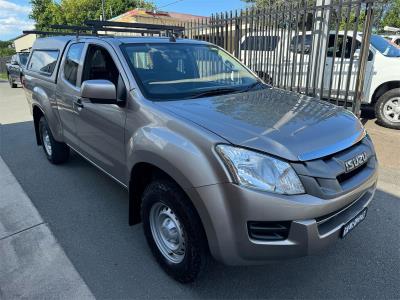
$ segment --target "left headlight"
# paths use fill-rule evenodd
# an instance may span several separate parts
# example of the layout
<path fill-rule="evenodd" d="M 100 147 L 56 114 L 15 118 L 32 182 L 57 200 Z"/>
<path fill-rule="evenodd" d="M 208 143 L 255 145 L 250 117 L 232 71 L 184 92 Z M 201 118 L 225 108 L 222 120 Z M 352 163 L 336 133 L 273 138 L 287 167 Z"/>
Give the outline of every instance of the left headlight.
<path fill-rule="evenodd" d="M 281 194 L 289 194 L 289 195 L 306 193 L 299 178 L 293 169 L 288 163 L 270 156 L 238 147 L 227 145 L 217 145 L 216 150 L 233 176 L 237 184 L 245 187 L 262 191 L 266 191 Z"/>

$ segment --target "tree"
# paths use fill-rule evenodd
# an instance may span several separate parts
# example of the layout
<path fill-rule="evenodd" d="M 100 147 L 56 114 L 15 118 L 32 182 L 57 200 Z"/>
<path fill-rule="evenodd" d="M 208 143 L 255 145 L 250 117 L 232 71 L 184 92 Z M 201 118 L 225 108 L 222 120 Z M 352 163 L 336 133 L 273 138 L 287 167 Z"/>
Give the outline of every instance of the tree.
<path fill-rule="evenodd" d="M 393 0 L 388 3 L 386 11 L 383 18 L 382 23 L 381 22 L 382 27 L 387 26 L 395 27 L 400 28 L 400 0 Z"/>
<path fill-rule="evenodd" d="M 32 11 L 29 17 L 35 21 L 36 25 L 36 29 L 40 30 L 44 30 L 48 29 L 50 24 L 55 24 L 54 21 L 59 15 L 59 5 L 55 3 L 51 0 L 31 0 L 32 7 Z"/>
<path fill-rule="evenodd" d="M 303 2 L 312 3 L 316 1 L 314 0 L 241 0 L 244 2 L 250 4 L 255 7 L 257 8 L 261 8 L 266 7 L 270 5 L 279 5 L 287 3 L 294 3 Z"/>
<path fill-rule="evenodd" d="M 32 12 L 30 16 L 36 23 L 36 29 L 41 30 L 45 30 L 49 29 L 49 25 L 54 24 L 79 25 L 84 25 L 84 21 L 87 20 L 99 19 L 102 14 L 102 4 L 101 0 L 62 0 L 58 3 L 52 0 L 31 0 L 32 8 Z M 150 2 L 146 0 L 105 0 L 105 10 L 106 20 L 136 8 L 154 9 L 154 5 Z"/>
<path fill-rule="evenodd" d="M 11 47 L 12 43 L 11 41 L 0 41 L 0 57 L 7 57 L 12 55 L 15 54 L 15 50 L 12 46 Z"/>

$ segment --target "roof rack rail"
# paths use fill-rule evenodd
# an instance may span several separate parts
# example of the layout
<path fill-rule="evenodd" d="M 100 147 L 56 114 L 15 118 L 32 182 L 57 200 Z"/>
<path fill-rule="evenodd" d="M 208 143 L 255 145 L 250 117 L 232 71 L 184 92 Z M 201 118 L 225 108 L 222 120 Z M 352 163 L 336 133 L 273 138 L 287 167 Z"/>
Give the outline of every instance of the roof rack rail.
<path fill-rule="evenodd" d="M 56 35 L 76 35 L 77 37 L 80 35 L 86 35 L 113 36 L 113 32 L 138 33 L 142 35 L 147 34 L 157 34 L 161 36 L 163 34 L 174 40 L 176 36 L 183 35 L 184 27 L 172 25 L 164 25 L 140 23 L 117 22 L 109 21 L 88 20 L 84 22 L 85 26 L 61 25 L 51 25 L 50 28 L 56 31 L 51 31 L 29 30 L 23 31 L 24 34 Z M 70 30 L 68 31 L 57 31 L 59 30 Z"/>
<path fill-rule="evenodd" d="M 143 29 L 151 30 L 166 31 L 170 31 L 176 33 L 180 33 L 184 31 L 184 27 L 180 26 L 170 25 L 152 24 L 142 23 L 136 23 L 109 21 L 91 20 L 89 20 L 84 22 L 85 25 L 90 26 L 96 27 L 113 29 L 116 27 L 130 28 Z"/>
<path fill-rule="evenodd" d="M 23 34 L 29 34 L 46 35 L 59 35 L 63 36 L 70 35 L 75 35 L 77 34 L 76 30 L 75 32 L 71 31 L 68 32 L 64 31 L 50 31 L 32 30 L 25 30 L 24 29 Z M 92 34 L 86 34 L 86 33 L 82 35 L 94 35 Z M 98 35 L 97 33 L 96 35 Z"/>

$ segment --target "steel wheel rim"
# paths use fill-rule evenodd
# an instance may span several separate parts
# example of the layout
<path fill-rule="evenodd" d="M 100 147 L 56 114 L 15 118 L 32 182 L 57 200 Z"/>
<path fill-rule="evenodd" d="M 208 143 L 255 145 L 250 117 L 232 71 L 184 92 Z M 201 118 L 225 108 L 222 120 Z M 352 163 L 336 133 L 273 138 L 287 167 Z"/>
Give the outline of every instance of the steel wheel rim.
<path fill-rule="evenodd" d="M 50 156 L 52 155 L 52 148 L 50 140 L 50 137 L 48 132 L 46 128 L 44 126 L 42 129 L 42 138 L 43 144 L 45 148 L 47 154 Z"/>
<path fill-rule="evenodd" d="M 383 113 L 386 119 L 387 119 L 392 122 L 399 123 L 400 121 L 400 97 L 393 97 L 386 102 L 383 107 Z"/>
<path fill-rule="evenodd" d="M 182 262 L 185 256 L 186 245 L 183 227 L 175 214 L 168 206 L 161 202 L 157 202 L 151 207 L 149 218 L 150 227 L 154 241 L 162 254 L 169 262 L 176 264 Z"/>

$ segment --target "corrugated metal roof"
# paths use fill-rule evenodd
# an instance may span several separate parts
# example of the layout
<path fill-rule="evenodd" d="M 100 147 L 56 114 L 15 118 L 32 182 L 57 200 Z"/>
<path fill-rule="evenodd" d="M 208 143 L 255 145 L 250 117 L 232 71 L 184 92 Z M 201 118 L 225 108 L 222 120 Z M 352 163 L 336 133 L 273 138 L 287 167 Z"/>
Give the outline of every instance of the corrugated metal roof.
<path fill-rule="evenodd" d="M 173 12 L 157 12 L 149 11 L 141 9 L 134 9 L 111 19 L 109 20 L 112 21 L 129 22 L 134 21 L 135 17 L 144 17 L 162 19 L 173 19 L 181 21 L 185 21 L 197 19 L 206 18 L 207 17 L 181 13 Z"/>

